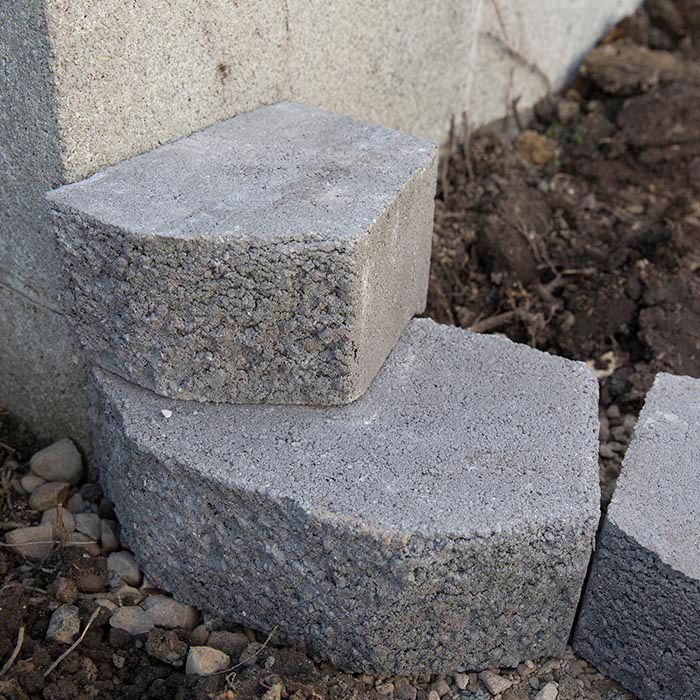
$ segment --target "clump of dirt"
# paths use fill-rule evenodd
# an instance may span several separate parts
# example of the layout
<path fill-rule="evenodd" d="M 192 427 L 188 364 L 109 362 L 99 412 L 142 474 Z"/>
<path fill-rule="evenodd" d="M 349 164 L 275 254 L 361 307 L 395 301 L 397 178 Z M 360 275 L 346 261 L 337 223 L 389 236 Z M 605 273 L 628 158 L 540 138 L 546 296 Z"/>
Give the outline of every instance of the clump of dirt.
<path fill-rule="evenodd" d="M 533 123 L 512 139 L 492 129 L 477 130 L 466 144 L 456 145 L 442 164 L 436 211 L 428 314 L 437 320 L 485 332 L 499 332 L 543 350 L 591 363 L 600 375 L 602 417 L 630 426 L 658 370 L 700 377 L 700 119 L 700 2 L 654 2 L 615 28 L 587 57 L 574 84 L 561 97 L 548 97 L 536 106 Z M 605 444 L 611 437 L 603 430 L 601 477 L 605 502 L 610 498 L 624 449 L 610 450 Z"/>

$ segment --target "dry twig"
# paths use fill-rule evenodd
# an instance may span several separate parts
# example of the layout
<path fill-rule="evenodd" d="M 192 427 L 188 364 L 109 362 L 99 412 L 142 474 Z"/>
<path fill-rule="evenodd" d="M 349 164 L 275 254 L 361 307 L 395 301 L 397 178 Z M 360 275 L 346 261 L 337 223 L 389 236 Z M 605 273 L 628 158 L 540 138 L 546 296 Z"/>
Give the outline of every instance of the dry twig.
<path fill-rule="evenodd" d="M 25 632 L 25 628 L 23 624 L 19 629 L 18 634 L 17 640 L 16 644 L 12 653 L 7 661 L 0 670 L 0 677 L 4 676 L 8 672 L 12 666 L 20 651 L 24 640 Z"/>
<path fill-rule="evenodd" d="M 73 651 L 74 651 L 81 642 L 103 606 L 99 605 L 97 607 L 89 619 L 83 631 L 75 642 L 53 662 L 44 674 L 44 679 Z"/>

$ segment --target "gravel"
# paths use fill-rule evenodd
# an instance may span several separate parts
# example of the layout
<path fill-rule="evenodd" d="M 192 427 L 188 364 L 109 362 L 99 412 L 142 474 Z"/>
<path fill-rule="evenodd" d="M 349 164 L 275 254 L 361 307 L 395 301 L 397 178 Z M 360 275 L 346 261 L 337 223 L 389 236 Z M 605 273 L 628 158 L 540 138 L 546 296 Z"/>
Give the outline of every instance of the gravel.
<path fill-rule="evenodd" d="M 205 646 L 192 646 L 189 651 L 186 664 L 186 673 L 204 676 L 208 676 L 225 670 L 230 667 L 231 661 L 230 657 L 226 654 L 216 649 Z"/>
<path fill-rule="evenodd" d="M 47 482 L 37 487 L 30 496 L 29 504 L 32 509 L 39 511 L 44 511 L 57 506 L 57 504 L 65 504 L 70 490 L 70 484 L 66 482 Z"/>
<path fill-rule="evenodd" d="M 152 595 L 145 600 L 142 606 L 154 623 L 154 624 L 164 628 L 193 630 L 199 622 L 199 613 L 195 608 L 170 597 L 163 595 Z"/>
<path fill-rule="evenodd" d="M 123 583 L 136 587 L 140 586 L 142 581 L 142 573 L 132 553 L 125 550 L 111 553 L 107 559 L 107 563 L 109 571 L 109 582 L 111 587 L 120 587 Z"/>
<path fill-rule="evenodd" d="M 70 644 L 76 639 L 80 631 L 80 618 L 78 608 L 73 605 L 63 604 L 56 609 L 52 614 L 46 634 L 46 639 L 56 641 L 65 644 Z"/>
<path fill-rule="evenodd" d="M 67 482 L 72 485 L 78 484 L 83 474 L 82 458 L 74 444 L 70 439 L 64 438 L 52 444 L 33 455 L 30 461 L 30 468 L 33 474 L 48 481 L 57 482 Z"/>
<path fill-rule="evenodd" d="M 110 624 L 113 628 L 122 630 L 131 635 L 140 635 L 148 633 L 155 626 L 146 612 L 138 606 L 118 607 L 113 613 L 110 619 Z"/>

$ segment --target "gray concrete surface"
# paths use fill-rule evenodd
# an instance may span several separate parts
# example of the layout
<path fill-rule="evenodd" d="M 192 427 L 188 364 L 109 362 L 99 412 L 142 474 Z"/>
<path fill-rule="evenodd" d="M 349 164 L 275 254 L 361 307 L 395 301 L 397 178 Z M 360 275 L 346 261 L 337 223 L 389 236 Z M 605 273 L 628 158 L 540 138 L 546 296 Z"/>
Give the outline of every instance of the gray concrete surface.
<path fill-rule="evenodd" d="M 460 120 L 462 112 L 470 109 L 469 99 L 475 59 L 482 0 L 465 0 L 442 2 L 408 2 L 404 0 L 333 0 L 288 0 L 290 31 L 290 88 L 293 99 L 313 104 L 361 119 L 440 141 L 445 141 L 452 114 Z"/>
<path fill-rule="evenodd" d="M 59 138 L 54 86 L 49 67 L 50 46 L 39 0 L 0 3 L 0 219 L 0 401 L 30 423 L 43 440 L 70 434 L 85 446 L 87 442 L 85 372 L 80 351 L 75 346 L 71 327 L 59 308 L 57 296 L 60 283 L 57 247 L 49 224 L 48 209 L 43 201 L 44 193 L 62 182 L 63 171 L 59 153 Z"/>
<path fill-rule="evenodd" d="M 335 404 L 351 402 L 363 393 L 410 319 L 424 309 L 427 293 L 437 161 L 436 143 L 303 105 L 282 103 L 249 112 L 103 171 L 85 181 L 56 190 L 49 195 L 68 273 L 64 309 L 74 317 L 90 361 L 165 396 L 203 401 Z"/>
<path fill-rule="evenodd" d="M 689 700 L 700 696 L 700 466 L 700 379 L 659 374 L 647 398 L 624 462 L 620 478 L 602 530 L 574 639 L 574 649 L 582 656 L 644 700 Z"/>
<path fill-rule="evenodd" d="M 614 3 L 603 0 L 483 0 L 469 101 L 469 116 L 472 124 L 481 125 L 512 115 L 513 101 L 517 99 L 517 108 L 524 116 L 549 89 L 558 90 L 573 76 L 580 62 L 591 47 L 619 20 L 635 11 L 641 0 L 618 0 Z"/>
<path fill-rule="evenodd" d="M 148 576 L 180 599 L 288 640 L 306 640 L 313 655 L 348 669 L 400 673 L 514 666 L 525 659 L 564 652 L 589 560 L 599 516 L 597 416 L 598 383 L 585 366 L 491 336 L 481 336 L 426 320 L 413 320 L 365 395 L 349 406 L 328 408 L 260 405 L 206 405 L 163 398 L 97 369 L 91 384 L 91 408 L 103 484 L 119 515 L 123 534 Z"/>

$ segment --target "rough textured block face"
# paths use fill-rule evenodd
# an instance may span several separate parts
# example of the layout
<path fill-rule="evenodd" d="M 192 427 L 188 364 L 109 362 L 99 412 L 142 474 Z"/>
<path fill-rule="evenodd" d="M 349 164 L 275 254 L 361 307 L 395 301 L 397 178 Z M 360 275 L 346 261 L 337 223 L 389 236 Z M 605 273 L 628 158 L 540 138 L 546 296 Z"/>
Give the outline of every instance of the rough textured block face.
<path fill-rule="evenodd" d="M 93 362 L 168 397 L 209 401 L 335 404 L 352 401 L 364 392 L 410 318 L 424 309 L 428 281 L 437 147 L 433 143 L 301 105 L 283 103 L 243 115 L 109 169 L 81 183 L 62 188 L 50 195 L 68 273 L 67 309 L 77 320 L 81 337 Z"/>
<path fill-rule="evenodd" d="M 700 379 L 659 374 L 647 398 L 624 462 L 620 479 L 601 534 L 574 639 L 576 651 L 644 700 L 687 700 L 700 697 L 700 489 Z"/>
<path fill-rule="evenodd" d="M 90 393 L 103 483 L 118 512 L 127 540 L 148 574 L 180 598 L 265 631 L 275 628 L 281 640 L 307 640 L 312 653 L 348 669 L 401 672 L 477 669 L 492 665 L 514 666 L 525 658 L 561 654 L 567 642 L 600 515 L 597 464 L 597 382 L 584 366 L 499 339 L 419 320 L 411 323 L 366 394 L 348 407 L 322 407 L 205 405 L 163 398 L 96 369 Z"/>

